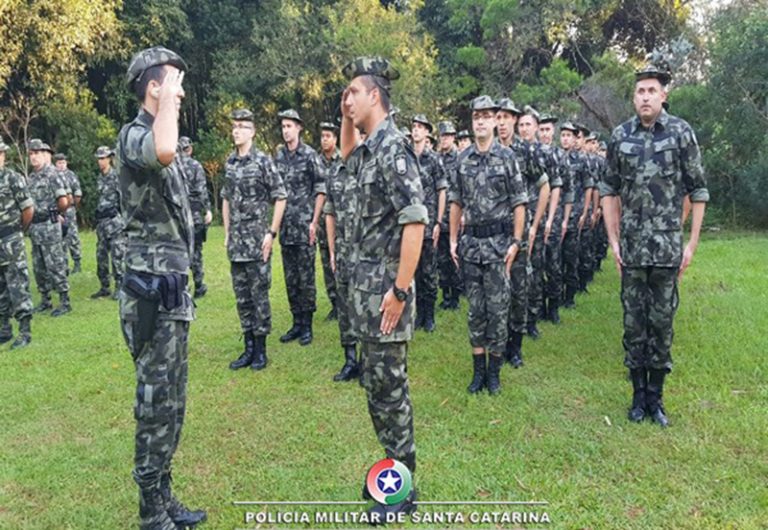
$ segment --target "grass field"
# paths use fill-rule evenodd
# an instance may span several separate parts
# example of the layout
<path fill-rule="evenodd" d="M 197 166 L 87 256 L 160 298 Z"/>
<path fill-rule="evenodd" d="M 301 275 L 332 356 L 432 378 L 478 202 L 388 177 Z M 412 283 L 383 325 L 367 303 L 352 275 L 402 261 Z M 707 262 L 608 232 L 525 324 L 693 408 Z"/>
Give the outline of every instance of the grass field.
<path fill-rule="evenodd" d="M 631 424 L 625 419 L 630 393 L 621 353 L 621 316 L 616 269 L 608 262 L 576 309 L 563 312 L 563 326 L 542 325 L 542 340 L 525 343 L 526 365 L 522 370 L 503 369 L 501 396 L 469 396 L 465 389 L 472 371 L 464 311 L 438 313 L 438 333 L 418 333 L 410 348 L 409 367 L 418 453 L 417 484 L 421 501 L 543 501 L 552 524 L 529 527 L 673 529 L 768 528 L 768 382 L 766 365 L 768 317 L 768 237 L 751 234 L 706 235 L 683 282 L 673 352 L 676 368 L 668 380 L 665 403 L 673 425 L 664 432 L 651 423 Z M 342 363 L 336 324 L 322 321 L 330 306 L 321 287 L 314 342 L 308 347 L 280 344 L 277 338 L 290 324 L 279 254 L 273 261 L 273 331 L 268 340 L 270 365 L 264 372 L 230 371 L 226 366 L 242 349 L 221 228 L 211 229 L 205 252 L 209 294 L 199 302 L 191 333 L 188 417 L 175 466 L 176 491 L 187 504 L 206 508 L 210 519 L 203 529 L 254 528 L 244 522 L 245 509 L 232 501 L 357 500 L 366 470 L 383 455 L 373 433 L 360 386 L 330 381 Z M 20 351 L 0 350 L 0 529 L 120 529 L 137 527 L 137 490 L 132 480 L 134 371 L 119 329 L 116 301 L 87 298 L 96 288 L 94 234 L 84 233 L 84 272 L 71 278 L 74 312 L 62 318 L 34 317 L 32 345 Z M 477 511 L 470 506 L 448 506 L 445 511 Z M 254 505 L 249 511 L 277 510 Z"/>

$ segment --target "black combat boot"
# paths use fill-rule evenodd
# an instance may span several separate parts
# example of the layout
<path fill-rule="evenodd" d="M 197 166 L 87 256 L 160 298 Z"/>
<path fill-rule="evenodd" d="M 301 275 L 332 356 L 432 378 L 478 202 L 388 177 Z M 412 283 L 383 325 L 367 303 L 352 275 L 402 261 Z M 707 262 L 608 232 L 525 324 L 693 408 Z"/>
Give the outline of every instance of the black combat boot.
<path fill-rule="evenodd" d="M 547 319 L 552 323 L 556 325 L 562 323 L 559 314 L 559 300 L 552 298 L 548 300 L 547 315 Z"/>
<path fill-rule="evenodd" d="M 500 392 L 501 387 L 500 384 L 500 371 L 504 361 L 503 356 L 490 354 L 489 355 L 487 382 L 487 386 L 489 394 L 496 395 Z"/>
<path fill-rule="evenodd" d="M 576 304 L 575 303 L 575 299 L 576 289 L 571 286 L 566 286 L 565 299 L 563 307 L 567 309 L 574 308 Z"/>
<path fill-rule="evenodd" d="M 447 287 L 443 288 L 442 289 L 442 300 L 438 307 L 440 308 L 438 309 L 444 310 L 448 309 L 450 305 L 450 289 Z"/>
<path fill-rule="evenodd" d="M 36 313 L 44 312 L 53 308 L 49 293 L 43 293 L 41 296 L 41 301 L 39 305 L 34 307 L 33 312 Z"/>
<path fill-rule="evenodd" d="M 311 344 L 313 337 L 313 312 L 305 312 L 303 315 L 301 333 L 299 337 L 299 345 L 304 346 Z"/>
<path fill-rule="evenodd" d="M 173 521 L 169 515 L 165 507 L 165 503 L 158 487 L 140 488 L 139 504 L 140 526 L 140 530 L 177 530 L 178 526 Z"/>
<path fill-rule="evenodd" d="M 663 427 L 669 426 L 669 421 L 665 413 L 662 400 L 664 380 L 666 374 L 666 370 L 648 369 L 648 383 L 645 397 L 646 411 L 653 421 Z"/>
<path fill-rule="evenodd" d="M 98 291 L 90 295 L 91 300 L 92 299 L 97 299 L 103 297 L 109 297 L 111 294 L 110 288 L 102 286 Z"/>
<path fill-rule="evenodd" d="M 74 260 L 74 264 L 72 272 L 74 274 L 79 273 L 82 271 L 81 266 L 81 260 L 77 259 L 78 260 Z"/>
<path fill-rule="evenodd" d="M 414 331 L 420 329 L 424 327 L 424 313 L 423 302 L 416 297 L 416 314 L 414 322 Z"/>
<path fill-rule="evenodd" d="M 293 313 L 293 326 L 283 335 L 279 339 L 281 343 L 286 343 L 298 339 L 301 334 L 302 330 L 302 313 Z"/>
<path fill-rule="evenodd" d="M 12 327 L 8 318 L 3 318 L 0 324 L 0 344 L 4 344 L 8 342 L 13 339 L 13 332 Z"/>
<path fill-rule="evenodd" d="M 256 335 L 254 343 L 254 353 L 253 360 L 250 366 L 252 370 L 258 371 L 264 369 L 267 365 L 268 362 L 266 348 L 266 336 L 262 335 Z"/>
<path fill-rule="evenodd" d="M 356 345 L 344 345 L 344 351 L 345 363 L 339 372 L 332 378 L 336 382 L 349 381 L 355 379 L 359 376 L 359 369 L 357 359 Z"/>
<path fill-rule="evenodd" d="M 633 394 L 632 405 L 628 413 L 628 419 L 633 422 L 641 422 L 645 417 L 646 396 L 647 378 L 647 372 L 645 368 L 636 368 L 630 370 L 630 374 L 633 388 Z"/>
<path fill-rule="evenodd" d="M 455 310 L 459 309 L 460 305 L 460 297 L 461 291 L 455 287 L 451 287 L 451 301 L 450 305 L 448 309 L 451 310 Z"/>
<path fill-rule="evenodd" d="M 27 316 L 22 318 L 19 322 L 19 332 L 15 341 L 11 344 L 11 349 L 21 348 L 28 345 L 31 341 L 31 316 Z"/>
<path fill-rule="evenodd" d="M 523 333 L 511 332 L 508 340 L 505 354 L 505 358 L 514 368 L 518 368 L 523 365 L 522 352 Z"/>
<path fill-rule="evenodd" d="M 245 348 L 238 359 L 230 363 L 229 368 L 235 370 L 248 366 L 253 362 L 255 354 L 255 337 L 252 331 L 248 331 L 244 333 Z"/>
<path fill-rule="evenodd" d="M 426 332 L 430 333 L 434 332 L 436 327 L 434 313 L 435 308 L 434 306 L 434 302 L 429 303 L 425 302 L 422 306 L 424 317 L 423 324 L 423 328 Z"/>
<path fill-rule="evenodd" d="M 50 313 L 52 317 L 58 317 L 68 313 L 72 311 L 70 302 L 68 292 L 61 292 L 60 295 L 60 305 Z"/>
<path fill-rule="evenodd" d="M 484 352 L 483 354 L 473 354 L 473 377 L 471 382 L 467 389 L 469 393 L 474 394 L 479 392 L 486 386 L 486 356 Z"/>
<path fill-rule="evenodd" d="M 194 297 L 195 299 L 202 298 L 207 293 L 208 289 L 206 284 L 204 283 L 199 283 L 201 284 L 195 286 Z"/>
<path fill-rule="evenodd" d="M 189 528 L 205 521 L 207 517 L 205 510 L 190 510 L 181 503 L 173 494 L 171 490 L 171 485 L 172 479 L 170 472 L 161 476 L 160 487 L 160 492 L 168 515 L 175 525 L 181 528 Z"/>
<path fill-rule="evenodd" d="M 338 314 L 337 307 L 336 303 L 332 303 L 332 308 L 330 312 L 328 314 L 325 319 L 325 321 L 334 321 L 338 319 Z"/>
<path fill-rule="evenodd" d="M 540 333 L 537 326 L 537 320 L 533 315 L 529 314 L 527 321 L 527 334 L 530 338 L 534 340 L 538 340 L 540 336 Z"/>

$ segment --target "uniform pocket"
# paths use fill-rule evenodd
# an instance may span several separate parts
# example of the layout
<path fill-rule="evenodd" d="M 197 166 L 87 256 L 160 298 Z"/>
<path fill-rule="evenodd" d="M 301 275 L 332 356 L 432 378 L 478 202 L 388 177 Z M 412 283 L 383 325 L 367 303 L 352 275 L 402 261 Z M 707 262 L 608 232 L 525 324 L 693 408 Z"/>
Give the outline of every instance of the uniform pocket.
<path fill-rule="evenodd" d="M 364 217 L 375 217 L 383 215 L 386 210 L 386 205 L 383 187 L 378 178 L 378 174 L 374 163 L 365 166 L 362 170 L 363 176 L 361 180 L 361 215 Z"/>

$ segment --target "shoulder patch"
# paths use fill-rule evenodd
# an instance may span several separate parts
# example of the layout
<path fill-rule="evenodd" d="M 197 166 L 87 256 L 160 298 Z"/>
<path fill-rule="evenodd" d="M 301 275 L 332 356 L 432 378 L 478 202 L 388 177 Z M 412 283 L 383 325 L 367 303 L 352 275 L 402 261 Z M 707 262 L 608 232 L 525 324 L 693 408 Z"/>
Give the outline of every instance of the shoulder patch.
<path fill-rule="evenodd" d="M 395 168 L 396 172 L 400 175 L 405 175 L 407 171 L 407 163 L 406 159 L 405 154 L 401 153 L 395 156 Z"/>

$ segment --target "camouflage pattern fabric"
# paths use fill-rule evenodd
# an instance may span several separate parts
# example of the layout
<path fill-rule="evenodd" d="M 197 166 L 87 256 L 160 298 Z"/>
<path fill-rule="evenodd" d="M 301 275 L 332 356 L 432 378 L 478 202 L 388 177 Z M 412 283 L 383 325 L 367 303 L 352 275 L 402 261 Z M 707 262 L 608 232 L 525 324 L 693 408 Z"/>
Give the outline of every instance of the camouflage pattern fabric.
<path fill-rule="evenodd" d="M 544 151 L 548 154 L 549 167 L 548 172 L 551 177 L 550 185 L 554 187 L 553 183 L 560 182 L 562 187 L 559 203 L 554 217 L 551 237 L 546 241 L 544 258 L 545 264 L 545 297 L 559 302 L 562 300 L 563 278 L 563 269 L 562 244 L 560 239 L 562 222 L 563 222 L 565 205 L 573 203 L 573 196 L 570 172 L 564 162 L 565 151 L 558 147 L 543 146 Z"/>
<path fill-rule="evenodd" d="M 416 287 L 417 306 L 426 305 L 433 305 L 437 297 L 437 289 L 438 275 L 435 251 L 433 247 L 433 227 L 441 221 L 438 217 L 438 203 L 440 191 L 447 189 L 448 185 L 446 174 L 440 157 L 432 151 L 425 150 L 417 158 L 419 166 L 422 185 L 424 192 L 424 203 L 427 208 L 429 221 L 425 227 L 424 240 L 422 251 L 415 275 Z"/>
<path fill-rule="evenodd" d="M 334 275 L 330 262 L 330 258 L 325 221 L 325 210 L 323 210 L 318 225 L 316 233 L 320 254 L 326 291 L 329 300 L 334 307 L 337 305 L 337 300 L 338 296 L 336 290 Z M 337 149 L 333 156 L 329 161 L 323 154 L 318 155 L 320 161 L 319 165 L 324 175 L 324 179 L 327 189 L 330 176 L 336 173 L 341 162 L 340 152 Z"/>
<path fill-rule="evenodd" d="M 433 305 L 437 298 L 438 274 L 436 256 L 432 238 L 423 241 L 421 254 L 415 275 L 416 301 L 418 308 L 423 304 L 427 306 Z"/>
<path fill-rule="evenodd" d="M 97 179 L 98 200 L 96 210 L 96 220 L 97 247 L 96 251 L 97 273 L 101 287 L 109 289 L 110 281 L 110 261 L 116 289 L 120 287 L 124 271 L 124 263 L 126 248 L 126 238 L 124 232 L 125 222 L 120 214 L 121 208 L 118 175 L 114 169 L 110 169 L 106 174 L 100 172 Z"/>
<path fill-rule="evenodd" d="M 287 296 L 291 312 L 295 315 L 303 313 L 314 313 L 316 309 L 315 255 L 316 251 L 314 245 L 281 245 L 281 253 Z"/>
<path fill-rule="evenodd" d="M 33 305 L 30 293 L 28 268 L 25 247 L 20 224 L 21 211 L 34 206 L 34 202 L 28 192 L 25 179 L 17 173 L 8 169 L 0 168 L 0 229 L 11 232 L 0 238 L 0 321 L 4 326 L 12 315 L 18 321 L 31 316 Z"/>
<path fill-rule="evenodd" d="M 191 156 L 181 153 L 180 158 L 181 166 L 192 212 L 195 234 L 203 237 L 195 237 L 195 242 L 191 267 L 195 286 L 201 286 L 204 281 L 204 269 L 202 248 L 207 227 L 204 220 L 206 212 L 210 210 L 210 197 L 208 192 L 206 175 L 201 164 Z"/>
<path fill-rule="evenodd" d="M 437 263 L 439 274 L 439 287 L 442 289 L 454 288 L 462 290 L 463 281 L 459 272 L 450 255 L 449 224 L 450 206 L 446 198 L 446 206 L 443 218 L 441 221 L 441 236 L 438 243 L 437 256 Z M 454 184 L 458 161 L 458 152 L 455 148 L 441 156 L 448 186 L 448 191 Z"/>
<path fill-rule="evenodd" d="M 529 258 L 529 262 L 527 284 L 528 297 L 527 298 L 527 309 L 528 321 L 535 322 L 543 318 L 545 261 L 544 260 L 545 249 L 544 240 L 544 220 L 542 220 L 542 227 L 537 231 L 532 251 Z"/>
<path fill-rule="evenodd" d="M 461 268 L 464 277 L 465 293 L 469 304 L 468 317 L 469 339 L 470 345 L 474 348 L 483 348 L 487 351 L 501 356 L 505 351 L 508 334 L 508 316 L 511 292 L 509 278 L 506 274 L 504 261 L 489 263 L 476 263 L 468 261 L 462 261 Z"/>
<path fill-rule="evenodd" d="M 64 239 L 64 244 L 74 261 L 80 261 L 82 253 L 77 218 L 77 210 L 74 204 L 67 209 L 65 217 L 67 225 L 67 233 Z M 82 190 L 78 176 L 68 168 L 66 171 L 61 172 L 71 191 L 74 198 L 78 198 L 82 197 Z"/>
<path fill-rule="evenodd" d="M 581 243 L 582 232 L 578 228 L 578 221 L 583 211 L 586 192 L 595 186 L 585 158 L 581 153 L 571 150 L 565 154 L 565 159 L 571 178 L 573 198 L 573 206 L 568 223 L 568 227 L 562 248 L 563 262 L 563 276 L 564 284 L 575 291 L 579 288 L 579 270 L 584 268 L 579 264 L 582 258 Z M 588 221 L 586 221 L 584 226 L 586 229 Z"/>
<path fill-rule="evenodd" d="M 244 333 L 251 331 L 257 336 L 267 336 L 271 331 L 271 310 L 269 296 L 269 291 L 271 287 L 271 259 L 265 263 L 261 260 L 242 262 L 231 262 L 231 276 L 241 328 Z"/>

